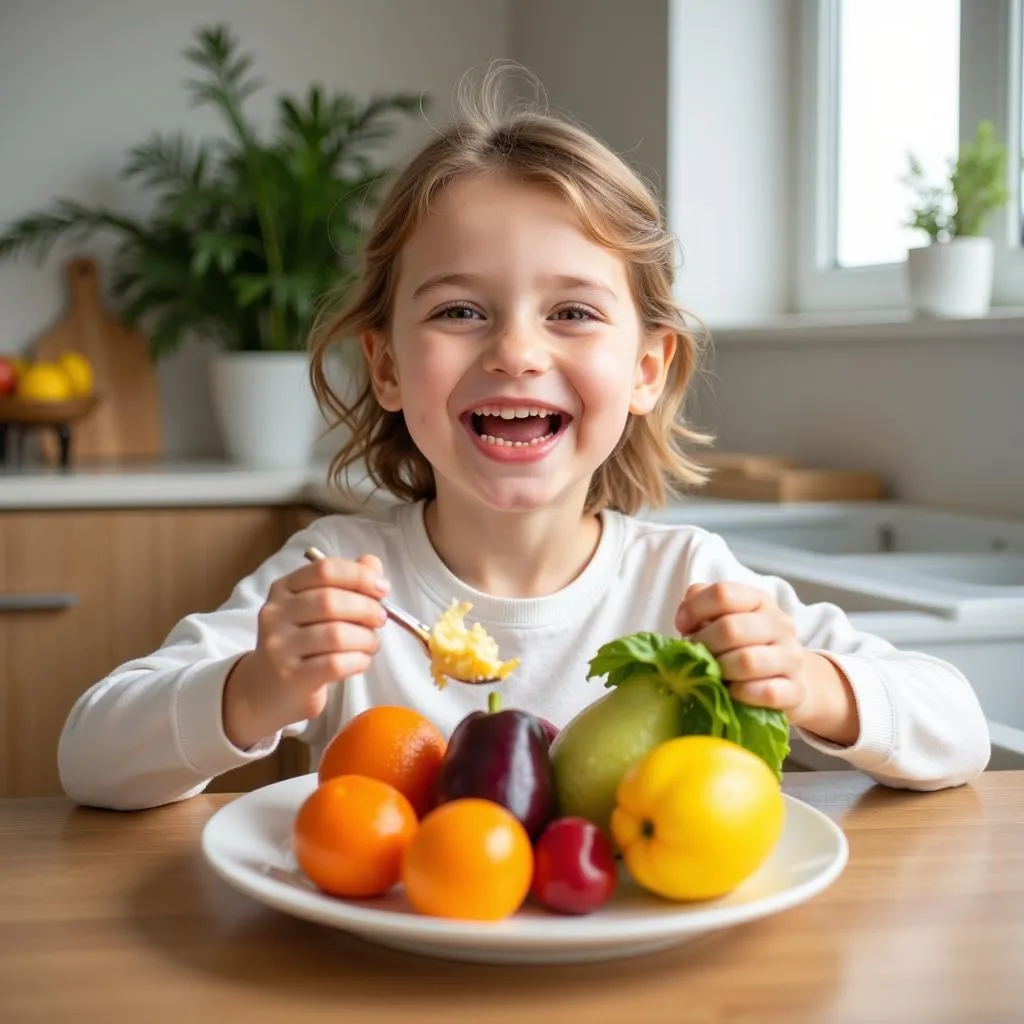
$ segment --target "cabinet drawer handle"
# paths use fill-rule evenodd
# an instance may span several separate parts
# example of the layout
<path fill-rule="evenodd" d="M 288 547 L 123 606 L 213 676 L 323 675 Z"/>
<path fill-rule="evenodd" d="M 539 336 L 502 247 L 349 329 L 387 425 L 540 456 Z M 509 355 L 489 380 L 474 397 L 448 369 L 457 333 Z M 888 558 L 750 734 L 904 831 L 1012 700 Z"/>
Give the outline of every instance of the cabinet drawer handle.
<path fill-rule="evenodd" d="M 62 592 L 36 593 L 26 592 L 14 594 L 0 594 L 0 613 L 7 612 L 25 612 L 59 610 L 67 609 L 76 605 L 78 600 L 77 595 L 73 592 Z"/>

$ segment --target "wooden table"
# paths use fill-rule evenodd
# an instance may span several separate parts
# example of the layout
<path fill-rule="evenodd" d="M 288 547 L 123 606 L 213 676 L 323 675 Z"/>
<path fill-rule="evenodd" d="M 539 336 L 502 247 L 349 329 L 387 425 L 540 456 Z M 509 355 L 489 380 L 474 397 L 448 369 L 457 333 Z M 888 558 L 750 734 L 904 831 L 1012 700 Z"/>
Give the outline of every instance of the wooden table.
<path fill-rule="evenodd" d="M 218 1022 L 231 1012 L 250 1022 L 468 1022 L 542 1021 L 638 1024 L 718 1020 L 758 1022 L 1008 1022 L 1024 1020 L 1024 772 L 991 772 L 973 786 L 926 795 L 877 788 L 857 772 L 793 774 L 786 779 L 787 791 L 830 814 L 847 831 L 851 860 L 841 879 L 815 900 L 778 916 L 651 956 L 596 965 L 523 968 L 454 964 L 385 951 L 342 934 L 264 908 L 226 886 L 207 869 L 198 851 L 202 824 L 231 796 L 205 795 L 175 806 L 128 814 L 81 809 L 59 799 L 0 801 L 0 1022 Z"/>

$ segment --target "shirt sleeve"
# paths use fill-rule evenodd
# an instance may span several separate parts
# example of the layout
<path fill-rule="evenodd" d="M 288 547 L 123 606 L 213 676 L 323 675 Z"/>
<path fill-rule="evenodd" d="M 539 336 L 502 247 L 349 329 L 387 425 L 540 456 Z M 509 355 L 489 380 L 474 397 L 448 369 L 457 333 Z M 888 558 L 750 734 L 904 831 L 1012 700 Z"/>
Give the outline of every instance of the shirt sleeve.
<path fill-rule="evenodd" d="M 156 652 L 125 662 L 87 690 L 75 703 L 66 721 L 58 745 L 58 771 L 66 794 L 78 803 L 115 809 L 138 809 L 178 801 L 200 793 L 218 774 L 271 754 L 279 744 L 281 733 L 267 736 L 245 751 L 234 746 L 223 731 L 222 698 L 226 678 L 237 660 L 256 646 L 258 614 L 274 581 L 304 564 L 304 549 L 311 544 L 331 549 L 314 524 L 296 534 L 253 573 L 239 582 L 225 603 L 212 612 L 189 615 L 178 622 Z M 307 723 L 290 725 L 284 733 L 300 734 Z"/>
<path fill-rule="evenodd" d="M 803 604 L 788 581 L 756 573 L 743 566 L 717 534 L 703 534 L 693 550 L 687 582 L 739 581 L 763 589 L 794 622 L 800 642 L 807 649 L 831 660 L 848 679 L 856 702 L 860 725 L 858 740 L 845 748 L 798 728 L 794 732 L 813 749 L 845 761 L 886 786 L 930 791 L 960 785 L 975 779 L 986 767 L 992 750 L 988 725 L 973 686 L 957 668 L 929 654 L 898 649 L 885 639 L 856 629 L 842 609 L 828 603 Z"/>

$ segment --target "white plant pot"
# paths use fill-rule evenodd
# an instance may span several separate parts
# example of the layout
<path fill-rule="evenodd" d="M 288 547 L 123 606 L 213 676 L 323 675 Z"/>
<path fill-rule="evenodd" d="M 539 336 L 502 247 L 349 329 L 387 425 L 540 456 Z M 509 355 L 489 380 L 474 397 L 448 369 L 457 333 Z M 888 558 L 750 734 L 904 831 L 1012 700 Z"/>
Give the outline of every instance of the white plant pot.
<path fill-rule="evenodd" d="M 211 361 L 213 403 L 226 454 L 232 461 L 263 467 L 302 467 L 310 464 L 316 439 L 324 424 L 310 385 L 308 355 L 303 352 L 220 352 Z"/>
<path fill-rule="evenodd" d="M 909 302 L 916 315 L 933 318 L 973 318 L 986 316 L 990 308 L 993 278 L 993 243 L 989 237 L 959 237 L 947 242 L 940 242 L 908 250 L 907 273 Z"/>

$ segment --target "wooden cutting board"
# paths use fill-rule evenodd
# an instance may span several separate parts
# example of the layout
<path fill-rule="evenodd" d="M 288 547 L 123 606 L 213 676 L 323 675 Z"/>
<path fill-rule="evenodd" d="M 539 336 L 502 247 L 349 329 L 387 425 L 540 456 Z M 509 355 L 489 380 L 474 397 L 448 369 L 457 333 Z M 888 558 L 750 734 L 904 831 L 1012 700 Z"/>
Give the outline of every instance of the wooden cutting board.
<path fill-rule="evenodd" d="M 155 372 L 144 336 L 121 323 L 103 306 L 97 266 L 91 258 L 77 258 L 67 264 L 68 308 L 64 318 L 38 340 L 35 349 L 36 360 L 51 361 L 68 350 L 81 352 L 92 364 L 95 375 L 95 389 L 100 399 L 98 406 L 90 415 L 72 426 L 72 457 L 74 461 L 109 459 L 158 459 L 163 451 L 159 394 Z M 45 456 L 52 461 L 56 459 L 56 445 L 45 434 L 41 439 Z"/>
<path fill-rule="evenodd" d="M 875 473 L 847 470 L 834 470 L 800 467 L 796 468 L 776 467 L 746 473 L 735 470 L 716 472 L 700 492 L 702 496 L 746 501 L 788 503 L 823 502 L 878 501 L 884 497 L 884 483 Z"/>

